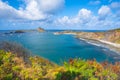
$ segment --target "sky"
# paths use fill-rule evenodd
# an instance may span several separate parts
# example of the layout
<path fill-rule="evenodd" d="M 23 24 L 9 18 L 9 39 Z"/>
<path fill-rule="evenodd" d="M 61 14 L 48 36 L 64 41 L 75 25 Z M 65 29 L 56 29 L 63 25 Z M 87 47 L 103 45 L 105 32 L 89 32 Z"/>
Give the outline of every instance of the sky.
<path fill-rule="evenodd" d="M 39 27 L 41 27 L 45 29 L 64 29 L 71 30 L 69 29 L 80 30 L 108 30 L 118 28 L 120 28 L 120 0 L 0 0 L 0 30 L 9 30 L 28 29 L 35 29 Z"/>

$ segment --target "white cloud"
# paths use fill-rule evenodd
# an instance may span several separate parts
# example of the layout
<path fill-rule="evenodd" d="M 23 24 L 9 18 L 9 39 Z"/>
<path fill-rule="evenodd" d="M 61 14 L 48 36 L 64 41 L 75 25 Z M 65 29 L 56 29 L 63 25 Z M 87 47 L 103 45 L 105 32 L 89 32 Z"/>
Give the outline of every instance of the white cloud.
<path fill-rule="evenodd" d="M 84 22 L 88 21 L 92 14 L 93 13 L 89 10 L 82 8 L 84 9 L 79 10 L 79 11 L 78 15 L 79 19 L 86 21 Z"/>
<path fill-rule="evenodd" d="M 18 11 L 21 16 L 22 17 L 26 19 L 33 20 L 39 20 L 40 19 L 41 20 L 47 18 L 47 14 L 45 13 L 42 12 L 44 11 L 39 10 L 38 3 L 34 0 L 32 0 L 27 4 L 25 9 L 21 9 Z"/>
<path fill-rule="evenodd" d="M 112 7 L 110 8 L 118 8 L 116 9 L 120 8 L 120 2 L 112 2 L 110 6 Z"/>
<path fill-rule="evenodd" d="M 80 29 L 96 29 L 94 30 L 98 29 L 102 29 L 100 30 L 105 29 L 117 28 L 120 27 L 119 24 L 120 24 L 119 19 L 119 17 L 116 17 L 116 14 L 112 14 L 112 13 L 109 7 L 107 6 L 102 6 L 98 11 L 98 15 L 95 16 L 90 10 L 84 9 L 84 8 L 79 10 L 77 15 L 73 17 L 65 16 L 61 18 L 58 18 L 55 22 L 56 26 L 62 26 L 66 27 L 70 29 L 70 28 L 73 29 L 77 29 L 75 28 Z"/>
<path fill-rule="evenodd" d="M 28 0 L 28 3 L 32 2 L 30 1 L 35 1 L 39 10 L 41 10 L 45 12 L 53 12 L 59 9 L 59 8 L 64 6 L 64 0 Z"/>
<path fill-rule="evenodd" d="M 14 8 L 6 3 L 5 3 L 0 0 L 0 18 L 5 19 L 5 18 L 7 19 L 11 19 L 12 17 L 12 19 L 16 18 L 14 19 L 18 18 L 32 20 L 43 20 L 50 17 L 54 13 L 61 8 L 64 4 L 64 0 L 27 0 L 25 1 L 26 5 L 25 9 L 23 8 L 19 8 L 18 10 Z"/>
<path fill-rule="evenodd" d="M 80 10 L 78 14 L 79 17 L 83 17 L 87 18 L 91 15 L 91 11 L 83 8 L 83 9 Z"/>
<path fill-rule="evenodd" d="M 57 20 L 62 24 L 66 24 L 64 23 L 69 24 L 71 23 L 71 22 L 68 17 L 69 16 L 65 16 L 62 18 Z"/>
<path fill-rule="evenodd" d="M 109 15 L 111 11 L 109 7 L 107 6 L 103 6 L 98 10 L 99 18 L 99 19 L 103 20 Z"/>
<path fill-rule="evenodd" d="M 15 23 L 12 26 L 14 25 L 17 26 L 23 25 L 24 26 L 28 25 L 32 27 L 37 25 L 48 26 L 52 25 L 53 26 L 59 26 L 57 27 L 63 26 L 65 29 L 65 27 L 69 27 L 73 28 L 73 29 L 77 27 L 79 29 L 101 29 L 105 28 L 107 29 L 115 27 L 119 27 L 120 23 L 120 14 L 119 16 L 120 11 L 117 11 L 117 14 L 113 14 L 111 9 L 119 7 L 118 3 L 112 3 L 111 6 L 107 6 L 105 5 L 100 7 L 100 9 L 98 11 L 98 15 L 94 16 L 92 11 L 84 8 L 79 10 L 77 14 L 71 17 L 67 16 L 64 16 L 60 18 L 54 19 L 53 20 L 54 13 L 60 10 L 60 8 L 64 6 L 64 0 L 25 0 L 25 7 L 20 7 L 19 9 L 15 9 L 15 8 L 11 6 L 6 3 L 2 2 L 2 0 L 0 0 L 0 20 L 6 19 L 8 19 L 8 23 L 3 25 L 9 26 L 11 23 Z M 118 5 L 115 5 L 116 4 Z M 42 21 L 39 21 L 40 20 Z M 30 21 L 32 22 L 29 22 Z"/>
<path fill-rule="evenodd" d="M 101 4 L 101 1 L 99 0 L 94 1 L 96 0 L 92 1 L 90 1 L 89 4 L 93 5 L 97 5 Z"/>
<path fill-rule="evenodd" d="M 78 14 L 74 17 L 71 18 L 67 16 L 65 16 L 56 20 L 55 22 L 56 24 L 60 24 L 64 26 L 68 26 L 66 25 L 72 26 L 81 24 L 85 24 L 89 21 L 92 16 L 92 12 L 89 10 L 82 8 L 84 9 L 79 10 Z"/>
<path fill-rule="evenodd" d="M 17 16 L 18 12 L 18 11 L 12 7 L 7 4 L 8 3 L 2 3 L 4 2 L 0 1 L 0 18 L 4 19 L 11 18 L 11 19 L 14 18 L 19 18 L 18 14 Z"/>
<path fill-rule="evenodd" d="M 101 15 L 106 15 L 110 13 L 110 8 L 107 6 L 103 6 L 99 9 L 98 14 Z"/>

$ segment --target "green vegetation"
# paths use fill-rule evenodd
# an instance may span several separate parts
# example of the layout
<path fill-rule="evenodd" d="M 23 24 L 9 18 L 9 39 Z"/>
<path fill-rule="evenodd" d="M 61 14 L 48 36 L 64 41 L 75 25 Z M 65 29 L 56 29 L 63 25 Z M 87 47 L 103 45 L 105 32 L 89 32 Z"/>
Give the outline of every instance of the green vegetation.
<path fill-rule="evenodd" d="M 120 31 L 120 28 L 116 28 L 118 29 L 110 30 L 113 31 Z"/>
<path fill-rule="evenodd" d="M 2 50 L 0 50 L 0 80 L 119 80 L 120 78 L 119 76 L 120 72 L 120 64 L 118 63 L 114 64 L 114 65 L 106 63 L 106 62 L 101 64 L 96 62 L 95 60 L 93 61 L 88 60 L 88 61 L 83 60 L 79 59 L 76 59 L 72 60 L 72 59 L 68 62 L 64 62 L 64 66 L 57 66 L 56 64 L 49 62 L 49 61 L 42 58 L 35 56 L 37 57 L 30 57 L 29 59 L 29 63 L 24 62 L 24 60 L 22 58 L 18 57 L 10 52 L 6 52 Z"/>
<path fill-rule="evenodd" d="M 22 45 L 15 42 L 3 41 L 1 42 L 0 43 L 0 50 L 5 50 L 3 51 L 11 52 L 11 53 L 16 55 L 18 57 L 24 58 L 23 59 L 25 62 L 28 61 L 29 56 L 30 58 L 31 52 L 24 48 Z"/>
<path fill-rule="evenodd" d="M 99 63 L 94 60 L 88 60 L 74 59 L 70 59 L 69 62 L 64 62 L 64 64 L 63 66 L 59 66 L 51 62 L 50 61 L 40 57 L 36 56 L 31 56 L 27 53 L 25 53 L 27 51 L 19 45 L 14 43 L 15 44 L 9 43 L 6 44 L 8 45 L 2 45 L 0 48 L 0 80 L 120 80 L 120 75 L 119 77 L 120 71 L 120 63 L 116 62 L 115 64 L 110 64 L 106 62 L 102 63 Z M 22 54 L 23 52 L 24 52 L 24 54 Z M 20 52 L 17 52 L 18 51 Z"/>
<path fill-rule="evenodd" d="M 102 63 L 102 64 L 96 62 L 95 60 L 93 61 L 88 60 L 88 61 L 83 60 L 79 59 L 76 59 L 72 60 L 72 58 L 69 62 L 69 63 L 64 62 L 66 63 L 64 63 L 65 69 L 65 71 L 59 72 L 57 75 L 56 80 L 118 80 L 120 72 L 120 64 L 117 63 L 114 65 L 106 63 Z"/>
<path fill-rule="evenodd" d="M 46 76 L 47 75 L 49 70 L 54 68 L 58 68 L 56 67 L 58 66 L 50 62 L 49 61 L 39 57 L 30 57 L 29 59 L 29 63 L 23 62 L 25 61 L 21 58 L 16 56 L 10 52 L 6 52 L 2 50 L 0 50 L 0 80 L 42 80 L 46 79 L 48 80 Z"/>

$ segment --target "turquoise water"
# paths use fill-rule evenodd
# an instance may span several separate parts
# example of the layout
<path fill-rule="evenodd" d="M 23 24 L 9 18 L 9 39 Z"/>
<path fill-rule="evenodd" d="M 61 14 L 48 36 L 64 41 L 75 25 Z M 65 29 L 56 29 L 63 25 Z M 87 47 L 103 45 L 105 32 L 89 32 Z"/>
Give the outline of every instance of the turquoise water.
<path fill-rule="evenodd" d="M 41 56 L 45 58 L 49 59 L 49 60 L 59 64 L 63 62 L 61 61 L 68 60 L 70 58 L 74 58 L 91 59 L 95 59 L 99 62 L 106 61 L 106 60 L 110 62 L 119 61 L 113 58 L 115 57 L 108 55 L 109 54 L 113 54 L 115 53 L 105 48 L 96 46 L 91 44 L 88 44 L 87 42 L 80 40 L 76 38 L 72 35 L 55 35 L 51 32 L 40 33 L 38 32 L 26 32 L 28 33 L 16 34 L 5 34 L 1 33 L 0 36 L 0 40 L 3 41 L 5 40 L 17 42 L 23 45 L 23 46 L 29 50 L 35 55 Z"/>

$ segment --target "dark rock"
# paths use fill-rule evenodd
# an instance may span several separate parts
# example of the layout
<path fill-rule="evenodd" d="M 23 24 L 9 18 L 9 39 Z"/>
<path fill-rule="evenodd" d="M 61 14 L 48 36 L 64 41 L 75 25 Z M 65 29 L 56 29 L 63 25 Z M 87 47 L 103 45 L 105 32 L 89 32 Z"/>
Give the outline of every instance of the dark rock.
<path fill-rule="evenodd" d="M 17 30 L 13 33 L 25 33 L 25 31 L 21 30 Z"/>

